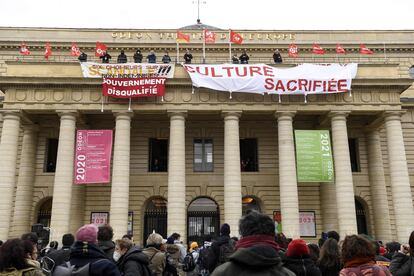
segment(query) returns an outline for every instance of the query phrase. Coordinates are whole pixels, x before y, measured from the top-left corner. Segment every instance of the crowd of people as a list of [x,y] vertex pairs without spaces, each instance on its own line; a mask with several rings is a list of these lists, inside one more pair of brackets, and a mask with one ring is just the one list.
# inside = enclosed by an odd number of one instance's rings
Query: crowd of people
[[255,211],[250,211],[240,219],[239,226],[240,238],[230,236],[230,226],[225,223],[220,228],[220,235],[212,239],[208,237],[202,246],[191,240],[188,249],[180,240],[180,234],[174,233],[165,240],[159,233],[152,232],[147,238],[145,247],[136,246],[131,235],[124,235],[122,239],[113,240],[112,226],[106,225],[98,227],[93,224],[87,224],[78,229],[75,235],[65,234],[62,239],[62,247],[58,250],[58,242],[53,241],[46,250],[42,250],[44,256],[39,256],[38,239],[35,233],[27,233],[18,238],[8,240],[0,246],[0,275],[17,275],[30,276],[53,275],[63,276],[68,275],[79,275],[172,276],[176,275],[201,276],[243,275],[328,276],[334,275],[349,276],[371,275],[375,276],[402,275],[414,275],[414,230],[411,234],[408,244],[401,244],[394,242],[383,244],[364,235],[348,235],[342,240],[337,232],[333,231],[323,233],[317,244],[309,244],[303,239],[288,239],[281,233],[275,235],[275,224],[270,217]]

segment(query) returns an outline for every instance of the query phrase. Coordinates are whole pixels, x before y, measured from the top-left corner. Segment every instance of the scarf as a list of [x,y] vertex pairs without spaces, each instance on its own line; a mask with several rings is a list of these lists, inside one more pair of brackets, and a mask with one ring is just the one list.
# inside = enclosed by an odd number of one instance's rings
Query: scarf
[[346,262],[344,267],[347,268],[352,267],[356,267],[365,264],[375,264],[375,261],[373,256],[369,256],[371,257],[357,257]]
[[280,248],[278,244],[274,241],[274,237],[269,235],[254,235],[250,236],[243,237],[237,242],[236,246],[236,250],[240,248],[248,248],[258,244],[266,245],[271,247],[277,251],[279,251]]

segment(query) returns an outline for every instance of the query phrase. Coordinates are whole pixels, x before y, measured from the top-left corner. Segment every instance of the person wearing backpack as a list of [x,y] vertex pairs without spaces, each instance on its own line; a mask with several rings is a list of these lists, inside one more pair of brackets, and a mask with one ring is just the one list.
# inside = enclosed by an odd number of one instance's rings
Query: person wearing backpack
[[[40,268],[32,264],[32,261],[36,254],[29,254],[26,253],[25,242],[20,239],[10,239],[5,242],[0,248],[0,276],[44,276]],[[32,253],[36,250],[32,243],[28,243],[32,246]]]
[[235,242],[230,237],[230,228],[229,224],[225,223],[220,227],[220,235],[212,244],[212,249],[213,253],[211,263],[212,261],[212,264],[209,270],[211,274],[215,268],[220,265],[224,263],[228,260],[230,256],[235,250]]
[[197,266],[199,255],[198,246],[198,242],[192,242],[190,246],[189,252],[184,259],[183,264],[183,271],[187,273],[186,276],[196,276],[200,275],[198,264]]
[[115,245],[115,249],[113,257],[120,271],[123,276],[151,276],[152,274],[148,267],[148,260],[147,256],[143,253],[141,249],[133,245],[131,241],[127,239],[123,239],[121,240],[116,240]]
[[255,211],[251,211],[242,217],[239,223],[239,231],[242,236],[236,245],[236,251],[229,257],[229,261],[217,267],[212,274],[212,276],[225,276],[229,275],[242,276],[268,276],[272,275],[281,276],[294,276],[295,274],[283,266],[281,258],[278,253],[279,248],[278,244],[274,241],[275,225],[273,220],[268,216]]
[[200,249],[199,252],[199,256],[197,262],[198,269],[201,276],[208,276],[210,275],[210,271],[214,270],[215,264],[212,262],[215,260],[214,253],[211,246],[212,244],[211,239],[212,239],[210,235],[207,235],[203,245]]
[[88,224],[79,228],[75,236],[76,237],[76,241],[71,249],[70,258],[69,262],[67,262],[55,268],[52,275],[60,276],[73,275],[76,273],[76,275],[102,276],[120,276],[120,273],[114,262],[110,261],[102,250],[98,247],[97,243],[98,243],[97,239],[98,227],[93,224]]
[[154,232],[149,235],[147,239],[146,246],[143,252],[148,258],[149,265],[148,265],[152,275],[157,276],[162,276],[166,267],[167,258],[165,253],[163,252],[166,240],[159,234]]

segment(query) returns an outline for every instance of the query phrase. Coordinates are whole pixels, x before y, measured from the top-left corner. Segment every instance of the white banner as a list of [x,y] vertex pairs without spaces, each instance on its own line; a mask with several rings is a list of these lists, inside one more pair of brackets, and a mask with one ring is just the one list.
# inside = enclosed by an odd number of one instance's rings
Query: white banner
[[85,62],[80,63],[83,75],[86,78],[100,78],[104,75],[111,77],[126,77],[130,78],[137,77],[158,77],[173,78],[174,76],[175,64],[164,64],[142,63],[132,63],[112,64]]
[[304,64],[291,68],[281,69],[263,64],[240,65],[236,64],[208,65],[189,65],[183,64],[184,68],[189,73],[194,87],[203,87],[219,91],[256,93],[261,94],[265,93],[272,94],[318,94],[348,92],[351,88],[351,82],[357,73],[357,63],[349,64]]

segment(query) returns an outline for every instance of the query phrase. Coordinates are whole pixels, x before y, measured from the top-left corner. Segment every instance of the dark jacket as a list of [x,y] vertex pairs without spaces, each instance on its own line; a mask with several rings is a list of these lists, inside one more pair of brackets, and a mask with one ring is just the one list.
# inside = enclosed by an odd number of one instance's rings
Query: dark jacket
[[169,55],[164,55],[162,59],[162,62],[165,63],[170,63],[171,61],[171,59]]
[[293,272],[298,276],[321,276],[321,273],[319,269],[314,263],[311,259],[310,257],[300,258],[302,257],[288,257],[286,256],[283,261],[285,267],[292,271]]
[[48,257],[54,261],[54,265],[57,266],[69,261],[70,257],[71,250],[70,247],[62,247],[61,249],[52,251],[46,255]]
[[[81,267],[90,262],[90,276],[119,276],[121,275],[118,269],[115,264],[111,261],[107,259],[105,253],[95,244],[87,243],[76,241],[72,248],[71,247],[70,262],[71,264],[77,267]],[[102,261],[95,262],[99,260]]]
[[115,243],[112,241],[98,241],[98,246],[105,254],[107,258],[108,259],[112,261],[113,261],[113,254],[115,250]]
[[399,252],[396,252],[392,258],[391,263],[389,269],[393,276],[413,276],[414,274],[414,256],[409,256]]
[[137,247],[133,247],[125,253],[119,260],[117,263],[119,269],[123,276],[151,276],[151,273],[148,267],[149,262],[147,257],[142,251],[142,250]]
[[184,56],[185,63],[187,64],[191,64],[191,62],[193,58],[192,54],[190,53],[186,53]]
[[100,57],[102,59],[102,63],[109,63],[110,59],[112,58],[111,55],[108,54],[108,53],[104,53],[106,54]]
[[[230,239],[230,236],[228,235],[221,235],[223,236],[219,236],[216,240],[214,240],[211,246],[214,254],[214,258],[211,263],[214,264],[214,268],[219,265],[218,263],[220,255],[220,247],[225,244],[229,243]],[[213,270],[209,271],[212,272],[212,271]]]
[[277,63],[281,63],[283,62],[282,57],[280,53],[274,53],[273,56],[274,62]]
[[124,54],[120,54],[119,56],[118,54],[117,63],[127,63],[127,56]]
[[143,58],[143,56],[140,52],[136,52],[133,57],[134,58],[134,62],[137,63],[141,63]]
[[156,63],[156,55],[154,54],[149,54],[147,57],[148,63]]
[[276,250],[269,246],[265,245],[257,245],[249,248],[239,248],[234,254],[230,256],[230,261],[218,266],[211,275],[214,276],[230,275],[241,276],[254,276],[258,275],[262,276],[275,275],[294,276],[295,274],[282,266],[282,262]]
[[329,267],[322,264],[318,264],[318,266],[322,276],[338,276],[340,271],[342,268],[341,264],[339,263],[338,262],[335,266],[331,266]]
[[244,54],[240,55],[239,59],[241,64],[248,64],[249,57],[246,53],[242,53]]

